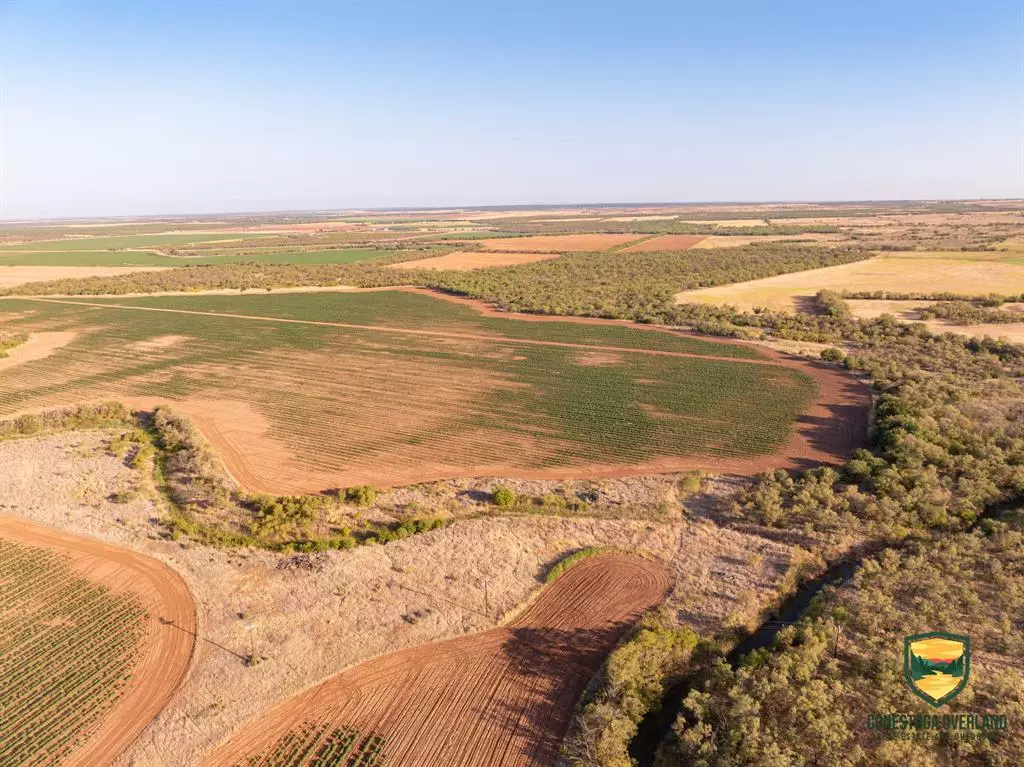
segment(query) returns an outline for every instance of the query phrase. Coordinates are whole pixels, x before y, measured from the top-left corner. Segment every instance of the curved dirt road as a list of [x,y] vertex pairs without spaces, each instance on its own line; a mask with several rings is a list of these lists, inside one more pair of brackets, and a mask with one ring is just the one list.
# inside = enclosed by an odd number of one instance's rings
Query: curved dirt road
[[84,745],[62,763],[62,767],[96,767],[110,764],[127,749],[166,705],[185,679],[194,651],[196,624],[196,609],[189,590],[180,576],[164,564],[143,555],[95,540],[76,536],[7,516],[0,516],[0,537],[23,544],[51,549],[68,556],[74,569],[87,578],[107,586],[116,592],[131,592],[140,598],[148,613],[145,646],[126,691],[106,715]]
[[383,738],[382,765],[458,765],[517,766],[553,764],[578,697],[620,637],[642,612],[662,601],[670,586],[669,572],[661,565],[632,555],[607,554],[583,560],[542,593],[526,611],[508,625],[469,636],[400,651],[362,663],[277,706],[242,729],[204,763],[205,767],[231,767],[252,757],[268,755],[282,737],[310,722],[336,729],[358,730],[361,736]]

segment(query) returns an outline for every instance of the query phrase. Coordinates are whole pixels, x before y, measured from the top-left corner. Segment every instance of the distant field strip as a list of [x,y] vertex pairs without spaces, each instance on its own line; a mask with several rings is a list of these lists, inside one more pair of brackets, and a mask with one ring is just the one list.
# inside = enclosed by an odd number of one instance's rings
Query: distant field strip
[[172,256],[145,250],[43,250],[21,251],[13,249],[0,249],[0,266],[149,266],[176,267],[244,262],[255,262],[281,264],[309,264],[350,263],[393,255],[402,252],[364,248],[347,248],[312,250],[291,250],[278,248],[271,252],[258,249],[250,253],[247,249],[218,251],[196,251],[204,255],[184,255]]
[[[361,483],[398,484],[442,477],[502,473],[585,474],[588,468],[621,469],[685,457],[739,457],[771,454],[786,443],[794,423],[816,394],[815,380],[746,346],[712,342],[679,334],[612,323],[532,322],[485,315],[459,304],[402,291],[231,296],[157,297],[112,300],[6,299],[0,302],[0,318],[15,331],[80,331],[73,342],[0,375],[0,418],[24,411],[113,397],[149,403],[177,402],[227,454],[238,478],[256,489],[306,490]],[[171,336],[175,343],[153,343]]]
[[260,234],[244,233],[199,233],[195,234],[150,234],[46,240],[10,244],[0,247],[0,253],[7,251],[92,251],[129,248],[177,247],[195,243],[259,238]]

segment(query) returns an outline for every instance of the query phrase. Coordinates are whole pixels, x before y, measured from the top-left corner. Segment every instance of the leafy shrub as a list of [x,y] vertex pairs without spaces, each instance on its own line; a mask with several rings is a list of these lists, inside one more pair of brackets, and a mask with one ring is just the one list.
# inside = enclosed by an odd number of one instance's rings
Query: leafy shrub
[[500,485],[493,490],[491,498],[493,504],[501,508],[512,508],[517,502],[518,498],[515,492],[506,486]]
[[376,498],[376,490],[373,486],[367,485],[361,485],[348,488],[345,492],[345,500],[349,503],[363,507],[372,505]]
[[832,347],[821,351],[820,356],[823,361],[834,363],[843,363],[846,359],[846,355],[842,350]]
[[681,673],[698,642],[698,636],[688,627],[669,627],[659,615],[649,614],[640,621],[628,639],[610,655],[606,664],[601,686],[594,698],[584,707],[578,720],[578,725],[567,743],[567,751],[571,764],[605,767],[631,767],[635,764],[628,753],[629,743],[636,734],[639,723],[646,714],[660,706],[666,681]]

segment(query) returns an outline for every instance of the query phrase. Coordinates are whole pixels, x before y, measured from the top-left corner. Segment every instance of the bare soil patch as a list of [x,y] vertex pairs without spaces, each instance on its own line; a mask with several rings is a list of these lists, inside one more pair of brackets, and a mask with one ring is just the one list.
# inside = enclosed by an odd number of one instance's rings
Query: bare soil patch
[[130,591],[141,599],[148,611],[145,646],[127,690],[84,744],[64,764],[71,767],[88,767],[112,762],[131,745],[167,704],[184,681],[193,655],[196,627],[196,609],[186,584],[173,570],[151,558],[88,538],[83,538],[7,516],[0,516],[0,536],[24,544],[47,548],[69,556],[73,567],[89,579],[107,586],[116,592]]
[[602,251],[640,239],[645,235],[631,234],[608,234],[596,233],[590,234],[545,235],[488,239],[477,240],[478,244],[487,250],[523,253],[529,252],[554,253],[592,251]]
[[58,349],[72,342],[78,336],[78,331],[54,331],[50,332],[32,332],[26,342],[8,351],[6,357],[0,358],[0,371],[7,369],[32,361],[47,358]]
[[627,247],[621,252],[646,252],[659,251],[682,250],[696,246],[707,238],[701,235],[669,235],[656,237]]
[[577,355],[576,360],[579,364],[587,366],[600,366],[621,364],[625,361],[622,356],[616,353],[596,351],[594,352],[584,352]]
[[384,738],[384,761],[391,764],[552,765],[570,719],[576,699],[618,639],[642,613],[662,600],[670,588],[669,572],[662,565],[636,557],[609,554],[582,561],[544,591],[524,613],[508,625],[468,637],[413,648],[364,663],[279,706],[238,733],[205,763],[210,767],[229,767],[260,751],[306,721],[315,720]]
[[188,336],[178,335],[171,334],[157,337],[144,341],[137,342],[129,345],[132,350],[144,352],[155,351],[176,346],[190,340]]
[[0,266],[0,288],[10,288],[34,282],[39,282],[63,279],[93,277],[105,277],[144,271],[158,271],[173,267],[154,266],[156,267],[136,266],[110,267],[92,266]]
[[387,264],[387,268],[398,269],[412,269],[419,268],[437,270],[467,270],[486,267],[515,265],[545,260],[557,257],[556,253],[519,253],[502,251],[496,252],[470,251],[458,251],[441,256],[397,263]]

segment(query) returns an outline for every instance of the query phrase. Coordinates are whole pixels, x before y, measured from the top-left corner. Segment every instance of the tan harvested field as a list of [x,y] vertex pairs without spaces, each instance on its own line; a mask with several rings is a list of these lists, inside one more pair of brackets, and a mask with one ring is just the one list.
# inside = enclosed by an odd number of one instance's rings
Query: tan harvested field
[[795,273],[730,285],[684,292],[677,295],[677,301],[733,305],[745,310],[760,306],[791,312],[800,308],[821,289],[860,291],[883,290],[906,292],[950,292],[966,294],[1011,293],[1024,292],[1024,265],[980,259],[965,259],[961,253],[948,253],[949,258],[936,258],[920,254],[904,257],[900,254],[888,254],[860,262]]
[[473,251],[458,251],[441,256],[410,261],[388,264],[387,268],[398,269],[411,269],[418,268],[438,270],[467,270],[486,267],[505,266],[528,263],[555,258],[559,254],[551,253],[520,253],[500,251],[493,252]]
[[[538,587],[538,577],[553,562],[577,548],[605,545],[646,552],[672,563],[676,586],[667,603],[681,621],[711,635],[737,612],[749,620],[773,596],[783,574],[799,554],[787,544],[727,529],[679,512],[675,477],[654,477],[581,484],[576,489],[596,489],[612,510],[643,502],[654,508],[663,497],[669,508],[657,518],[629,519],[528,516],[476,518],[389,544],[313,556],[310,568],[281,567],[289,558],[254,550],[231,551],[184,545],[158,537],[153,519],[162,515],[146,490],[148,479],[106,451],[107,433],[92,431],[0,442],[0,473],[7,512],[81,535],[121,545],[169,564],[185,578],[199,608],[200,636],[193,667],[180,691],[115,767],[194,765],[240,727],[260,716],[270,707],[358,663],[394,651],[485,630],[511,618]],[[563,484],[503,480],[448,483],[387,491],[379,497],[402,508],[414,501],[427,510],[443,503],[468,503],[466,493],[501,481],[524,493],[553,493]],[[252,648],[266,659],[255,668],[245,667],[240,656]],[[127,504],[110,501],[110,493],[135,488],[140,492]]]
[[696,246],[707,237],[702,235],[677,235],[669,234],[648,239],[624,248],[622,252],[650,252],[659,251],[682,250]]
[[836,243],[849,241],[849,237],[844,234],[827,234],[806,233],[790,235],[710,235],[702,238],[700,242],[693,246],[697,248],[719,248],[738,247],[761,243],[788,241],[818,243]]
[[120,266],[114,267],[92,266],[0,266],[0,288],[10,288],[30,283],[72,278],[97,277],[108,277],[142,271],[159,271],[172,267]]
[[[5,515],[0,517],[0,538],[22,544],[52,550],[68,557],[73,569],[91,581],[102,584],[116,593],[129,593],[141,600],[146,610],[143,645],[126,690],[75,751],[60,763],[66,767],[92,767],[111,763],[132,745],[142,732],[164,708],[185,680],[193,656],[196,627],[196,608],[186,584],[173,570],[148,557],[89,538],[80,537]],[[2,472],[5,504],[10,505],[20,494],[17,475]],[[75,705],[69,701],[61,701],[62,705]],[[29,478],[37,483],[42,477]]]
[[960,325],[944,320],[935,319],[929,320],[920,320],[917,311],[936,302],[930,301],[898,300],[848,300],[847,302],[854,316],[864,319],[871,319],[888,313],[903,321],[923,324],[935,333],[954,333],[968,337],[989,336],[996,338],[1004,338],[1014,343],[1024,343],[1024,314],[1021,323],[1001,323]]
[[643,234],[569,234],[565,235],[539,235],[476,240],[486,250],[517,252],[536,252],[557,253],[607,250],[643,238]]
[[[682,221],[691,221],[696,224],[701,225],[708,225],[724,227],[732,227],[765,226],[764,218],[730,219],[724,219],[710,220],[697,218],[695,221],[692,216],[689,220],[684,214],[678,217]],[[803,219],[797,219],[792,222],[802,225],[806,222]],[[784,223],[789,223],[790,219],[786,219]]]
[[609,554],[583,560],[545,590],[525,612],[508,625],[468,637],[418,647],[366,662],[275,708],[243,729],[204,763],[208,767],[229,767],[259,755],[271,756],[279,739],[311,722],[383,739],[381,765],[423,765],[538,766],[554,764],[577,698],[618,639],[643,612],[661,601],[670,588],[669,574],[665,566],[633,556]]

